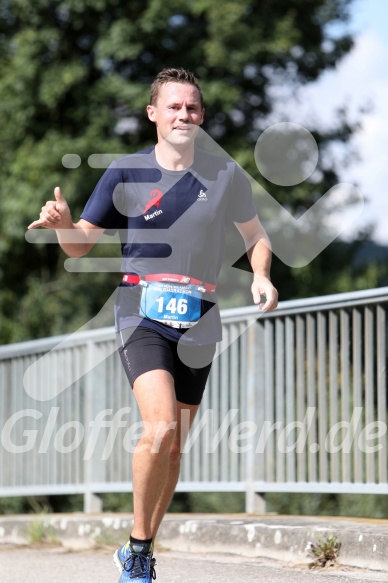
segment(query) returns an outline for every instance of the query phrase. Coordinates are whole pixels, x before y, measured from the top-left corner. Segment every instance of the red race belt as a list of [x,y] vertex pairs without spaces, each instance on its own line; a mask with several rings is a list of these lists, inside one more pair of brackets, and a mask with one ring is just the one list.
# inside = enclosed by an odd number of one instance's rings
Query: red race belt
[[203,281],[187,276],[180,275],[174,274],[152,274],[141,277],[137,275],[127,274],[123,274],[122,280],[124,283],[137,284],[142,280],[148,282],[162,282],[173,283],[186,284],[197,285],[202,288],[207,292],[215,292],[216,288],[216,285],[202,282]]

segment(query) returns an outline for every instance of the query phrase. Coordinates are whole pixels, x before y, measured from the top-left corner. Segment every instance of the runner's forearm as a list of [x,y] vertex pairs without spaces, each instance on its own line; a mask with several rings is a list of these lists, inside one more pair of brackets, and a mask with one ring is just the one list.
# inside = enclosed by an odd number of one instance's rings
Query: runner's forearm
[[271,265],[272,253],[269,240],[266,236],[261,237],[251,248],[247,250],[247,253],[252,269],[254,275],[262,276],[266,277],[270,280],[270,269]]
[[57,228],[56,233],[59,244],[63,250],[69,257],[76,258],[86,255],[93,246],[99,234],[96,231],[93,237],[93,231],[86,231],[77,223],[70,222],[65,228]]

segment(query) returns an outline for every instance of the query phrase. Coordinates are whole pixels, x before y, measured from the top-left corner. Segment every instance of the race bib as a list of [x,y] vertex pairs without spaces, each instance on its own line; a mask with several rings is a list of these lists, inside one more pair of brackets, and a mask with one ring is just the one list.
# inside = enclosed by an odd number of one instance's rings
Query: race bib
[[195,325],[201,317],[201,291],[198,290],[198,286],[186,284],[176,284],[157,282],[150,282],[142,289],[139,314],[144,317],[169,325],[176,328],[189,328]]

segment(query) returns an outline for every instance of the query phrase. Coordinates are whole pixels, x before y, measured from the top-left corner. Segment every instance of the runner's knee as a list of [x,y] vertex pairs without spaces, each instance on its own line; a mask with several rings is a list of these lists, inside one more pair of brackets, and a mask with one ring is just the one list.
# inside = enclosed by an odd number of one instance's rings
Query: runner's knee
[[168,421],[162,420],[155,423],[145,423],[143,433],[141,439],[141,444],[152,453],[166,452],[169,451],[175,438],[177,424],[176,420]]

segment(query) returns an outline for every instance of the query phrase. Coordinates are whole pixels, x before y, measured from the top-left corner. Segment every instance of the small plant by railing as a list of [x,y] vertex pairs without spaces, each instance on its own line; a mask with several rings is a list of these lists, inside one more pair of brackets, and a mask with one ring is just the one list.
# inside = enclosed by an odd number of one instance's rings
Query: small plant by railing
[[325,540],[319,535],[317,543],[308,542],[306,549],[308,553],[308,556],[312,558],[312,560],[308,565],[310,569],[329,567],[336,565],[338,558],[341,544],[335,536],[329,534]]

